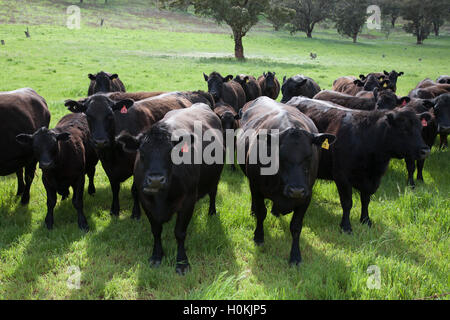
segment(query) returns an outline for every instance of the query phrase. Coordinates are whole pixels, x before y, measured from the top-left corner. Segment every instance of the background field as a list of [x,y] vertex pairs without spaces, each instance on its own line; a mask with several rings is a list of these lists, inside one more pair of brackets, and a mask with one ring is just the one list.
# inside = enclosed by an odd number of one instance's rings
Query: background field
[[[0,299],[415,299],[449,292],[450,170],[450,152],[433,149],[424,170],[425,185],[420,183],[414,191],[406,186],[406,170],[403,160],[393,160],[379,190],[372,198],[370,213],[374,225],[372,229],[359,225],[360,204],[359,195],[355,193],[351,220],[354,231],[352,236],[340,234],[338,226],[342,215],[335,183],[320,181],[315,184],[313,201],[305,218],[300,243],[303,261],[299,268],[290,268],[287,264],[291,242],[289,227],[291,215],[279,218],[268,215],[265,224],[266,241],[263,247],[255,247],[252,240],[255,221],[250,215],[250,195],[247,182],[242,173],[225,168],[219,188],[217,205],[219,216],[207,217],[208,199],[199,202],[188,230],[186,246],[192,269],[184,278],[175,274],[176,243],[173,235],[174,221],[164,226],[163,243],[166,255],[160,269],[150,269],[147,262],[153,243],[148,220],[145,216],[139,221],[131,221],[131,179],[122,185],[120,218],[111,218],[109,214],[111,194],[106,176],[99,164],[96,176],[97,194],[93,197],[85,195],[85,210],[91,230],[87,235],[78,230],[75,213],[70,201],[57,202],[54,231],[47,231],[43,222],[46,212],[46,195],[38,169],[32,188],[30,205],[22,208],[16,195],[16,176],[0,177]],[[244,40],[246,62],[237,62],[232,58],[233,44],[228,28],[187,14],[160,12],[141,1],[111,1],[106,7],[99,2],[82,6],[82,28],[76,31],[65,28],[65,11],[70,1],[0,1],[0,36],[7,44],[0,47],[1,92],[31,86],[47,100],[52,116],[51,127],[67,112],[63,105],[65,99],[86,96],[88,86],[87,74],[103,70],[118,73],[129,91],[190,90],[207,89],[202,74],[216,70],[224,74],[250,73],[256,76],[267,70],[276,71],[279,78],[302,73],[315,79],[322,88],[330,89],[333,80],[340,76],[395,69],[406,73],[399,79],[398,94],[405,95],[422,79],[449,73],[450,35],[444,31],[441,37],[428,39],[423,46],[416,46],[413,37],[397,29],[388,40],[376,32],[364,33],[356,44],[337,35],[335,31],[319,28],[309,40],[302,34],[292,36],[285,32],[273,32],[268,24],[260,23]],[[82,273],[80,290],[70,290],[66,284],[69,266],[78,266]],[[381,289],[369,289],[366,284],[369,265],[379,266],[381,274]],[[30,28],[31,38],[24,38],[26,26]],[[309,52],[318,53],[316,61],[309,58]],[[105,26],[99,27],[100,18],[105,18]]]

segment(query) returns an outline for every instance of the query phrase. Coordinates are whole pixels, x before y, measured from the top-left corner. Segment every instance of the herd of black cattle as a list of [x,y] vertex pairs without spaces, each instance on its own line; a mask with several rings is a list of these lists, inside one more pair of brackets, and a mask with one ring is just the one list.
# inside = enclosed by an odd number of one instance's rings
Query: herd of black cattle
[[[79,228],[87,231],[89,227],[83,211],[83,197],[86,174],[89,179],[88,194],[95,194],[94,178],[96,165],[99,159],[110,181],[112,193],[111,214],[118,216],[120,183],[135,175],[131,191],[134,202],[131,216],[139,220],[142,206],[150,222],[154,240],[153,254],[150,259],[151,266],[159,266],[163,256],[161,240],[162,225],[176,213],[175,236],[178,244],[176,271],[182,275],[190,268],[184,247],[187,228],[197,200],[208,194],[210,200],[209,215],[216,213],[215,200],[223,164],[173,164],[171,154],[176,144],[171,138],[176,129],[183,129],[194,135],[194,122],[202,121],[202,130],[215,129],[223,132],[227,129],[260,132],[273,129],[279,130],[278,172],[273,175],[261,175],[262,163],[249,163],[248,158],[239,165],[249,181],[252,202],[251,209],[257,220],[254,238],[256,245],[264,242],[263,224],[267,213],[264,198],[273,201],[272,213],[277,216],[293,212],[290,228],[292,236],[290,264],[298,264],[301,260],[299,241],[303,218],[312,197],[312,189],[316,178],[333,180],[337,187],[343,212],[340,226],[343,232],[352,233],[349,216],[352,205],[352,187],[361,194],[361,223],[371,226],[368,210],[371,195],[377,190],[391,158],[405,159],[409,184],[414,186],[414,173],[417,160],[417,179],[421,180],[425,160],[438,134],[441,138],[440,148],[447,146],[447,135],[450,131],[450,76],[441,76],[435,81],[424,79],[404,98],[395,94],[397,79],[403,72],[385,72],[356,77],[342,77],[334,81],[332,90],[322,90],[313,79],[302,75],[284,78],[282,87],[272,71],[257,78],[247,75],[222,77],[217,71],[204,76],[209,92],[127,92],[118,75],[104,72],[88,76],[91,81],[87,97],[79,100],[66,100],[65,105],[72,112],[64,116],[53,129],[49,129],[50,115],[45,99],[29,88],[0,93],[1,136],[0,175],[16,173],[18,182],[17,195],[21,195],[21,202],[26,205],[30,199],[30,188],[38,161],[47,195],[46,227],[53,228],[53,212],[59,193],[65,200],[69,195],[69,186],[73,189],[73,204],[77,211]],[[244,146],[247,155],[258,134],[247,139],[241,134],[234,143]],[[282,91],[281,103],[274,101]],[[207,142],[200,146],[205,149]]]

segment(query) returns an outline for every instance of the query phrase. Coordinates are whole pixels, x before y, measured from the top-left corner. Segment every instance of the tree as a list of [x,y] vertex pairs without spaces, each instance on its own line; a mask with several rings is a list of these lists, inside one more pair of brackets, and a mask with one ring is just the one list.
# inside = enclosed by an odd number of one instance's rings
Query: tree
[[280,30],[287,23],[291,21],[295,15],[295,11],[288,8],[286,0],[270,0],[268,9],[266,11],[266,18],[271,22],[273,26],[275,31]]
[[449,7],[447,0],[437,0],[433,1],[434,4],[431,13],[430,11],[430,16],[435,36],[439,36],[440,27],[445,23],[445,19],[449,18]]
[[[213,17],[219,24],[223,23],[227,24],[232,30],[235,46],[235,57],[238,59],[244,59],[244,49],[242,40],[248,32],[258,21],[258,16],[268,9],[269,0],[192,0],[188,2],[194,7],[195,13],[199,15]],[[170,7],[177,7],[181,2],[184,6],[187,0],[165,0]]]
[[378,4],[381,8],[381,11],[383,16],[383,20],[388,18],[391,24],[392,28],[395,28],[395,24],[398,18],[400,17],[403,4],[404,0],[380,0]]
[[425,39],[427,39],[430,33],[434,14],[433,11],[437,9],[436,3],[439,1],[429,2],[421,0],[404,0],[405,3],[402,9],[402,17],[409,22],[404,25],[404,29],[407,33],[411,33],[415,36],[417,40],[417,44],[421,45]]
[[312,38],[312,32],[316,24],[330,17],[331,17],[335,4],[335,1],[331,0],[291,0],[287,2],[287,7],[295,10],[295,15],[291,22],[290,27],[291,34],[300,31],[305,32],[308,38]]
[[367,14],[368,0],[342,0],[337,2],[334,16],[333,18],[336,23],[337,30],[341,35],[350,37],[353,39],[353,43],[356,43],[358,34],[361,32],[363,26],[366,22],[367,18]]

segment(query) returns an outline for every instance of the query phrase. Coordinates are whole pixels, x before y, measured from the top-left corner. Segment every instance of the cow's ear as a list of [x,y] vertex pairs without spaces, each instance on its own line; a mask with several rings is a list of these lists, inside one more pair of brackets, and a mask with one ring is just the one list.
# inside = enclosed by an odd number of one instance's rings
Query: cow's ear
[[111,81],[112,80],[113,80],[118,78],[118,74],[113,74],[109,77]]
[[208,81],[209,78],[208,75],[207,76],[204,72],[203,74],[205,81]]
[[409,103],[411,100],[408,96],[404,96],[402,97],[397,99],[397,105],[401,105],[402,107]]
[[20,134],[15,137],[16,141],[22,145],[27,146],[31,146],[33,139],[33,135],[27,134]]
[[91,74],[88,74],[88,78],[93,81],[97,80],[96,79],[96,76]]
[[390,80],[383,80],[380,84],[381,88],[383,89],[387,89],[390,83]]
[[284,76],[283,79],[283,85],[286,81],[286,76]]
[[133,153],[137,151],[139,149],[141,140],[142,134],[141,134],[137,136],[136,137],[124,132],[115,138],[116,142],[122,146],[123,150],[129,153]]
[[301,82],[297,83],[297,87],[299,88],[306,84],[307,80],[308,79],[303,79]]
[[382,72],[387,76],[389,76],[389,73],[385,70]]
[[354,80],[354,82],[353,83],[359,87],[363,87],[364,85],[364,83],[360,80]]
[[373,89],[373,95],[375,100],[378,100],[379,88],[377,88],[377,87]]
[[63,133],[60,133],[56,135],[56,139],[59,141],[64,141],[62,142],[69,140],[70,136],[70,133],[66,132],[61,132]]
[[432,115],[428,112],[423,112],[425,113],[418,114],[419,120],[422,121],[424,120],[428,122],[427,123],[432,119]]
[[266,79],[267,75],[265,72],[264,73],[263,71],[263,75]]
[[423,105],[428,109],[434,108],[435,104],[435,100],[433,99],[424,99],[423,101]]
[[276,73],[277,72],[273,72],[273,76],[275,77]]
[[79,102],[74,100],[66,100],[64,105],[68,108],[68,110],[74,113],[82,113],[86,111],[87,109],[87,108],[84,103]]
[[223,83],[224,82],[228,82],[232,80],[233,78],[233,76],[231,75],[227,75],[224,79]]
[[244,78],[244,82],[247,83],[249,82],[249,76],[247,76]]
[[400,72],[399,74],[398,72],[398,76],[400,76],[404,75],[404,72]]
[[312,143],[318,146],[320,146],[326,149],[336,141],[336,136],[332,134],[322,133],[316,133],[311,135],[313,136],[312,140]]
[[361,74],[359,76],[360,80],[365,81],[366,79],[365,75]]
[[387,121],[390,125],[394,126],[392,125],[395,125],[395,117],[394,113],[390,112],[386,114]]
[[125,99],[115,103],[111,108],[114,111],[120,110],[121,112],[125,110],[122,108],[125,108],[128,112],[128,109],[132,107],[134,103],[134,100],[130,99]]

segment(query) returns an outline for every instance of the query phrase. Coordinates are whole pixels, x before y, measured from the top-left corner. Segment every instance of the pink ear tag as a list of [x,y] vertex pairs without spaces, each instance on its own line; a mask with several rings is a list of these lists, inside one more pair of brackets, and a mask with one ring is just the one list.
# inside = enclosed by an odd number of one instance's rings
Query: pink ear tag
[[186,142],[181,149],[181,152],[185,153],[189,152],[189,148]]
[[406,100],[403,100],[402,105],[402,107],[406,106],[407,103]]
[[126,114],[128,112],[128,108],[127,110],[126,106],[123,106],[121,110],[119,111],[123,114]]
[[423,127],[427,127],[428,124],[427,123],[426,119],[422,119],[422,121],[421,122]]

